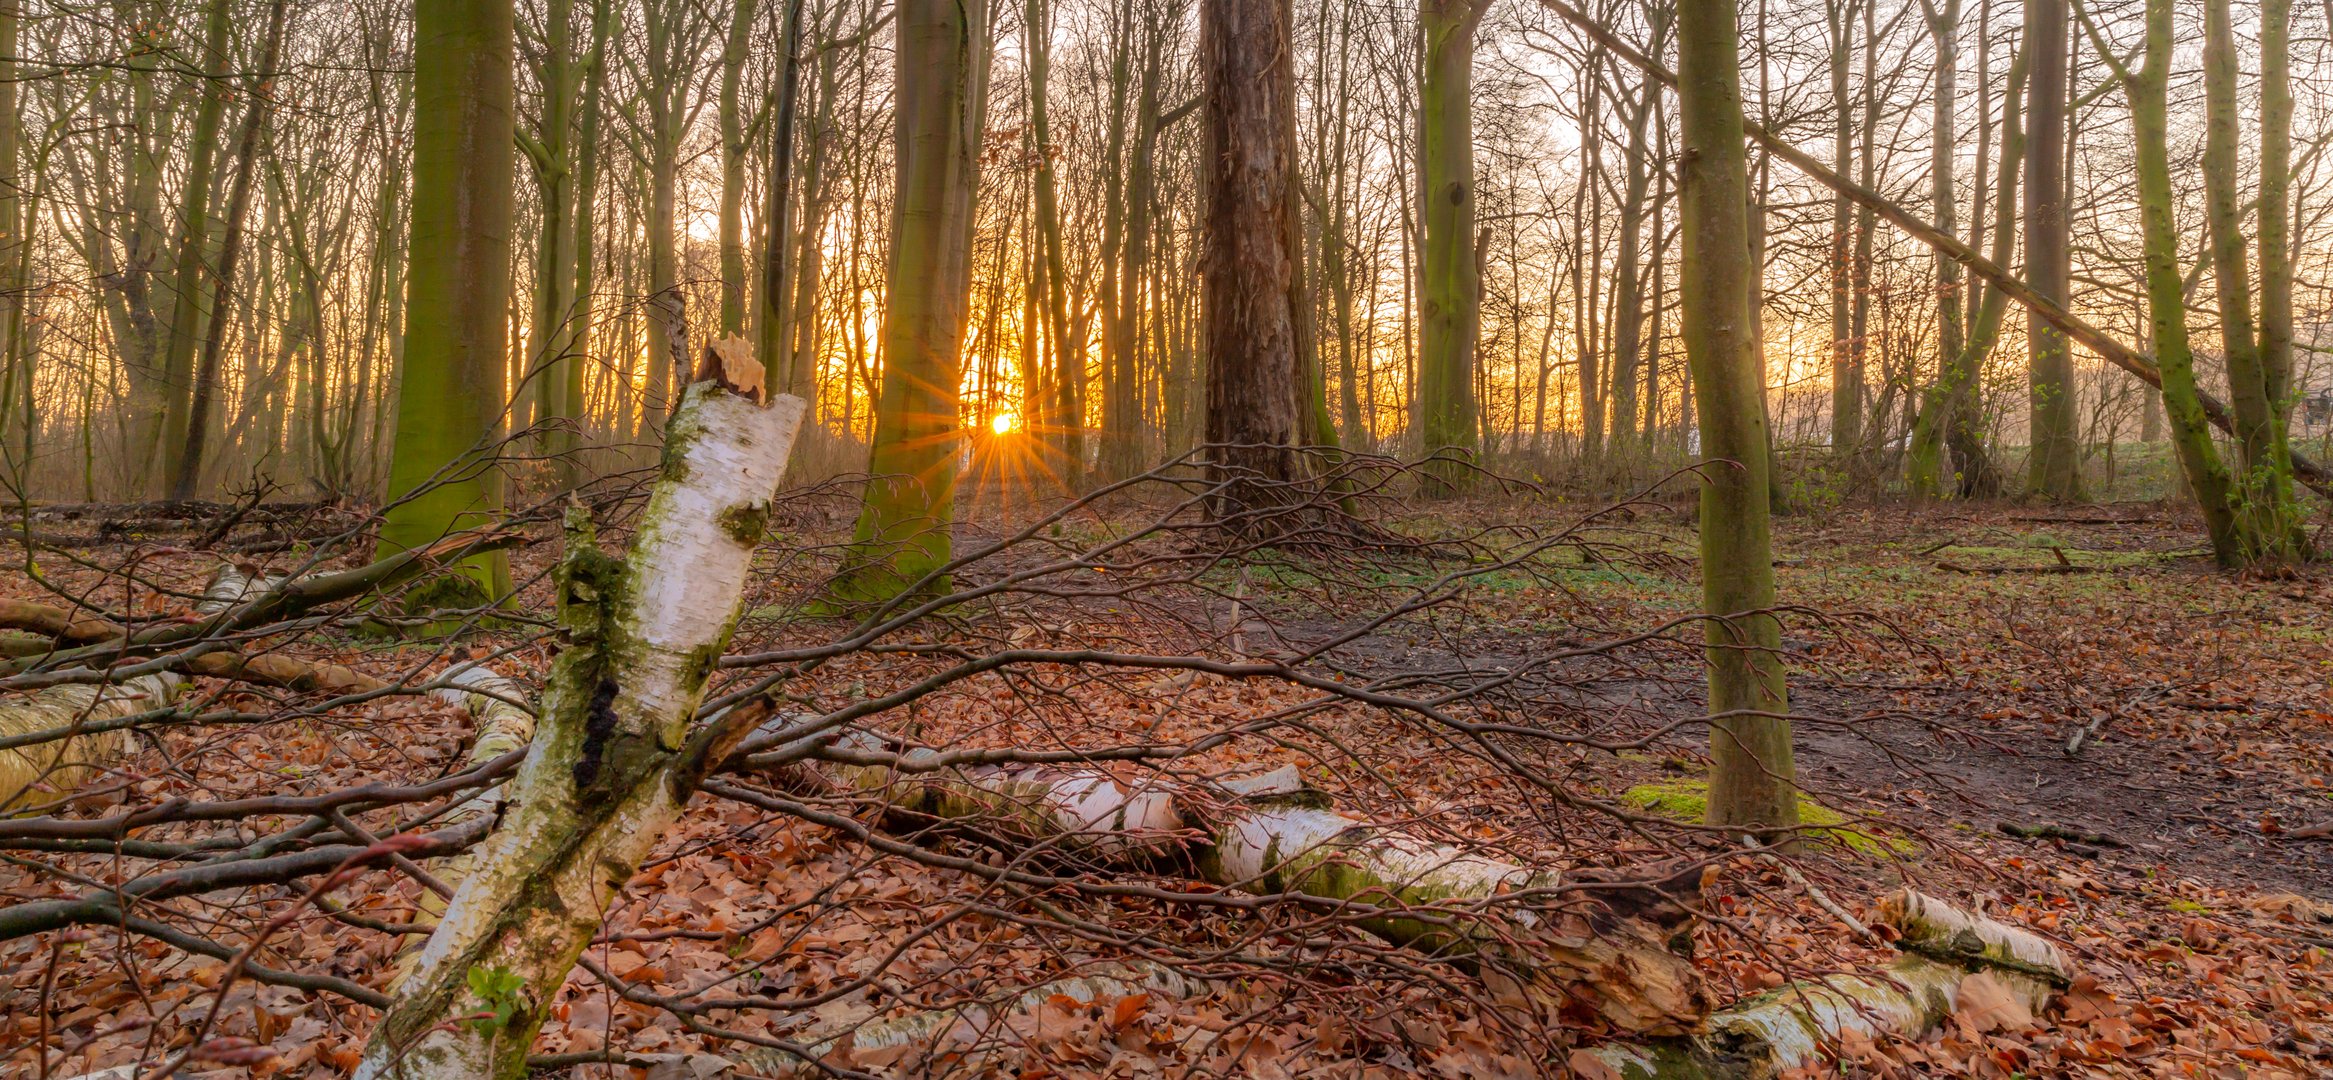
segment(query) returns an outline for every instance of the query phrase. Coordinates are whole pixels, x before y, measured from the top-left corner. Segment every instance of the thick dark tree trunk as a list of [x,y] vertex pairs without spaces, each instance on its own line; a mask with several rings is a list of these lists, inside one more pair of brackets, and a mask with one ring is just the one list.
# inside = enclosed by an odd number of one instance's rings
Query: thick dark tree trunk
[[1204,0],[1200,43],[1204,69],[1207,129],[1202,159],[1206,170],[1205,247],[1201,265],[1207,380],[1206,438],[1215,475],[1233,482],[1217,505],[1219,513],[1264,497],[1259,483],[1293,478],[1305,399],[1290,295],[1296,245],[1289,188],[1294,181],[1294,133],[1289,122],[1294,89],[1288,17],[1279,0]]

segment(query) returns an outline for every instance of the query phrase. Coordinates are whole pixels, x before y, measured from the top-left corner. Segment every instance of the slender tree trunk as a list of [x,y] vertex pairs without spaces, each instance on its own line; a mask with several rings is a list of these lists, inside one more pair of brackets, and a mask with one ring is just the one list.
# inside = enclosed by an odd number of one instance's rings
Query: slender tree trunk
[[896,181],[882,341],[883,361],[866,493],[845,578],[836,589],[846,599],[887,599],[915,586],[950,560],[958,450],[962,344],[966,327],[972,231],[988,65],[987,9],[977,0],[901,0],[897,14]]
[[[1625,188],[1620,210],[1617,262],[1616,310],[1611,434],[1617,456],[1626,464],[1636,452],[1640,413],[1638,388],[1645,362],[1643,354],[1644,304],[1640,233],[1643,229],[1652,163],[1649,159],[1648,128],[1654,99],[1663,91],[1650,77],[1643,80],[1639,98],[1631,108],[1625,166]],[[1653,27],[1651,49],[1662,51],[1667,19],[1666,9],[1647,5],[1647,16]]]
[[[1861,444],[1862,382],[1857,367],[1857,345],[1854,339],[1855,273],[1851,204],[1844,195],[1835,195],[1832,204],[1832,232],[1830,250],[1832,373],[1831,444],[1834,456],[1844,464]],[[1858,7],[1873,0],[1829,0],[1829,73],[1833,115],[1833,169],[1847,176],[1854,153],[1854,127],[1849,84],[1853,29]]]
[[212,302],[213,314],[195,373],[184,434],[185,442],[170,480],[169,497],[175,500],[191,499],[198,481],[210,432],[210,414],[218,393],[219,371],[249,202],[259,142],[275,68],[280,55],[288,0],[274,0],[258,69],[246,90],[247,106],[238,135]]
[[[22,121],[17,62],[21,33],[19,0],[0,0],[0,365],[6,365],[10,382],[21,383],[29,405],[34,390],[26,336],[26,290],[29,276],[23,272],[24,262],[31,250],[30,235],[34,208],[24,196],[28,180],[22,169]],[[14,482],[20,492],[27,490],[25,474],[32,466],[29,450],[15,466]],[[0,431],[5,431],[5,419],[0,417]]]
[[[1937,252],[1938,373],[1915,416],[1906,449],[1906,488],[1915,498],[1934,498],[1940,493],[1941,435],[1931,402],[1942,399],[1937,388],[1952,377],[1965,337],[1958,262]],[[1958,64],[1959,0],[1944,0],[1942,8],[1927,0],[1928,29],[1934,48],[1934,99],[1931,115],[1931,197],[1936,226],[1949,232],[1957,227],[1956,163],[1958,144],[1955,121]],[[1978,171],[1984,167],[1984,137],[1990,126],[1980,110]]]
[[[504,401],[504,338],[510,283],[514,100],[513,0],[417,0],[415,12],[415,116],[405,342],[389,490],[396,503],[386,512],[379,543],[388,552],[425,547],[452,531],[490,523],[503,512],[503,476],[491,463],[499,447]],[[508,567],[499,551],[472,558],[466,570],[494,597],[508,592]]]
[[165,400],[159,403],[161,423],[158,433],[143,435],[134,450],[142,455],[162,454],[157,478],[167,481],[179,471],[178,462],[186,443],[191,413],[193,372],[203,321],[209,314],[204,253],[210,238],[209,213],[214,169],[228,91],[226,83],[233,59],[226,40],[230,5],[228,0],[211,0],[206,19],[203,59],[208,67],[192,134],[191,158],[182,193],[172,315],[161,383]]
[[[1953,489],[1964,498],[1985,498],[2000,494],[2002,477],[1988,450],[1974,394],[1985,360],[1997,338],[2008,300],[2002,289],[1979,281],[1981,297],[1962,344],[1929,391],[1916,418],[1907,456],[1907,483],[1916,495],[1942,494],[1941,451],[1949,448],[1958,479]],[[2027,44],[2013,57],[2003,97],[2003,131],[1996,186],[1997,209],[1994,217],[1990,259],[1996,265],[2006,265],[2014,246],[2018,184],[2025,144],[2021,117],[2024,87],[2031,53],[2031,26],[2027,27]]]
[[1024,20],[1029,85],[1031,129],[1038,146],[1039,161],[1034,183],[1035,214],[1042,259],[1043,318],[1052,362],[1054,401],[1051,436],[1061,451],[1056,469],[1063,484],[1073,490],[1082,484],[1085,458],[1084,411],[1085,363],[1083,341],[1072,334],[1068,309],[1068,270],[1062,235],[1049,122],[1049,91],[1051,15],[1046,0],[1029,0]]
[[[2241,76],[2228,0],[2206,0],[2204,56],[2206,99],[2206,141],[2202,164],[2209,226],[2208,235],[2239,454],[2238,479],[2249,565],[2289,564],[2303,559],[2307,535],[2293,494],[2282,390],[2283,379],[2263,354],[2265,336],[2255,324],[2242,223],[2240,141],[2242,133],[2237,101]],[[2270,181],[2264,131],[2262,209],[2262,265],[2266,277],[2272,227],[2281,250],[2290,160],[2282,162]],[[2280,140],[2289,159],[2289,92],[2286,88]],[[2284,347],[2289,351],[2289,285],[2282,285]],[[2273,197],[2276,225],[2268,227]]]
[[[1419,424],[1424,455],[1452,449],[1470,457],[1479,449],[1477,426],[1479,407],[1474,386],[1481,292],[1475,222],[1477,202],[1473,148],[1472,85],[1474,34],[1490,0],[1421,0],[1419,15],[1423,77],[1419,87],[1418,154],[1422,246],[1418,292],[1421,302]],[[1442,474],[1447,481],[1462,474],[1452,469]]]
[[721,140],[721,190],[717,224],[721,277],[720,331],[725,337],[744,334],[748,316],[746,252],[743,215],[749,147],[742,86],[756,11],[756,0],[733,0],[724,47],[717,119]]
[[[1850,487],[1862,490],[1871,470],[1865,452],[1868,443],[1884,435],[1888,408],[1884,400],[1874,409],[1868,387],[1872,334],[1871,323],[1876,218],[1869,207],[1858,206],[1854,218],[1853,299],[1848,352],[1847,388],[1855,395],[1849,441],[1837,450],[1848,456]],[[1862,150],[1858,160],[1858,181],[1868,189],[1877,181],[1877,130],[1880,101],[1877,66],[1878,43],[1874,0],[1861,2],[1863,28],[1859,139]]]
[[577,212],[574,125],[579,84],[573,46],[574,0],[547,0],[543,55],[539,70],[543,101],[538,136],[528,145],[543,220],[535,260],[534,307],[531,323],[531,364],[525,394],[534,402],[533,421],[542,426],[541,449],[557,457],[569,448],[558,430],[574,421],[564,402],[564,345],[569,339],[565,323],[572,316]]
[[2145,61],[2141,69],[2125,80],[2134,133],[2152,335],[2165,403],[2182,469],[2199,503],[2217,560],[2224,566],[2242,566],[2249,556],[2235,481],[2217,453],[2200,399],[2185,313],[2186,300],[2168,148],[2168,82],[2173,55],[2172,22],[2173,0],[2148,0],[2146,7]]
[[[2070,261],[2063,191],[2066,168],[2066,108],[2069,98],[2068,0],[2031,0],[2026,9],[2030,35],[2029,143],[2025,163],[2025,242],[2027,283],[2035,293],[2062,307],[2069,302]],[[2081,500],[2079,422],[2073,365],[2066,336],[2039,314],[2028,318],[2029,364],[2029,459],[2027,493],[2059,501]]]
[[1746,296],[1751,288],[1748,188],[1739,76],[1739,34],[1732,0],[1678,0],[1678,25],[1682,152],[1680,159],[1684,248],[1682,261],[1683,331],[1697,397],[1705,465],[1701,507],[1700,542],[1709,672],[1709,712],[1713,718],[1709,818],[1712,825],[1787,828],[1798,823],[1791,740],[1776,619],[1767,494],[1768,453],[1759,372]]

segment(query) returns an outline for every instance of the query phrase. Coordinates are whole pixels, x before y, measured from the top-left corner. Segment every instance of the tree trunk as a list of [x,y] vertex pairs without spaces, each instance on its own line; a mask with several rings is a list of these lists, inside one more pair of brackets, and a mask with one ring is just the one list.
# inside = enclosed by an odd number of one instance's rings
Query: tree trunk
[[[1857,368],[1854,335],[1855,286],[1851,202],[1841,193],[1833,196],[1830,262],[1832,355],[1831,445],[1834,457],[1844,465],[1861,442],[1862,384]],[[1826,8],[1829,20],[1829,74],[1833,115],[1833,169],[1846,176],[1854,153],[1852,109],[1849,93],[1849,62],[1857,0],[1830,0]]]
[[1052,387],[1056,394],[1048,435],[1061,450],[1056,468],[1063,486],[1073,489],[1082,484],[1085,454],[1084,422],[1085,344],[1072,336],[1068,311],[1068,271],[1062,236],[1049,119],[1050,38],[1052,22],[1046,0],[1029,0],[1024,20],[1029,85],[1031,133],[1039,156],[1034,182],[1035,223],[1040,247],[1043,320],[1052,361]]
[[[1625,187],[1620,210],[1614,340],[1611,435],[1616,457],[1626,464],[1632,464],[1640,421],[1639,384],[1644,368],[1644,267],[1640,266],[1641,236],[1653,167],[1649,157],[1648,128],[1655,100],[1662,89],[1648,76],[1630,112]],[[1652,25],[1652,49],[1663,50],[1668,12],[1648,4],[1645,12]]]
[[744,334],[747,321],[746,257],[743,214],[749,148],[741,89],[751,43],[751,32],[756,10],[755,0],[732,0],[731,16],[724,44],[717,120],[721,139],[721,188],[717,227],[721,278],[720,332],[724,337]]
[[[2206,140],[2202,163],[2209,226],[2208,234],[2237,439],[2239,494],[2249,566],[2296,564],[2304,558],[2307,541],[2302,516],[2293,496],[2282,372],[2272,372],[2263,348],[2265,336],[2255,324],[2242,223],[2240,141],[2242,134],[2237,100],[2241,76],[2228,0],[2205,0],[2204,65],[2206,95]],[[2282,249],[2289,169],[2288,159],[2261,191],[2263,276],[2267,274],[2272,219],[2276,248]],[[2285,349],[2290,343],[2289,280],[2282,287]],[[2285,157],[2289,159],[2289,99],[2280,124]],[[2264,127],[2263,178],[2270,177],[2265,144],[2269,132]]]
[[1785,829],[1797,825],[1797,797],[1777,622],[1770,612],[1775,600],[1767,495],[1769,464],[1761,381],[1747,301],[1751,278],[1747,172],[1739,82],[1738,28],[1732,0],[1679,0],[1678,21],[1682,151],[1679,165],[1683,216],[1682,329],[1693,378],[1705,458],[1700,520],[1700,551],[1704,601],[1713,760],[1708,805],[1710,824]]
[[149,460],[159,450],[161,468],[153,475],[165,483],[178,472],[178,460],[185,447],[191,414],[193,369],[203,321],[211,312],[205,301],[207,292],[204,253],[209,243],[209,216],[212,179],[228,91],[227,81],[233,60],[227,44],[229,0],[212,0],[206,18],[203,58],[208,66],[192,132],[191,159],[181,195],[180,228],[174,276],[174,301],[161,380],[162,401],[155,404],[161,418],[158,432],[141,419],[148,432],[134,437],[133,451]]
[[1287,123],[1294,90],[1290,28],[1281,0],[1202,0],[1200,48],[1207,128],[1202,157],[1206,197],[1201,268],[1207,389],[1206,431],[1212,476],[1227,487],[1214,502],[1219,520],[1271,501],[1269,485],[1292,479],[1298,472],[1295,447],[1302,439],[1307,401],[1289,297],[1295,254],[1295,223],[1289,219],[1290,187],[1295,181],[1295,138]]
[[[245,91],[247,106],[238,135],[230,191],[225,209],[225,230],[216,267],[212,304],[213,312],[194,377],[184,432],[184,443],[169,481],[169,497],[175,501],[192,498],[199,478],[210,432],[210,414],[218,394],[219,370],[249,203],[259,140],[282,43],[288,0],[274,0],[257,73]],[[29,399],[33,388],[28,384],[23,388]]]
[[2172,0],[2148,0],[2146,7],[2145,59],[2141,69],[2126,79],[2136,150],[2137,179],[2142,213],[2144,253],[2155,358],[2161,374],[2163,396],[2181,466],[2202,512],[2216,558],[2223,566],[2244,566],[2250,553],[2238,504],[2240,494],[2213,441],[2201,402],[2186,322],[2185,293],[2168,146],[2168,82],[2173,55]]
[[[2066,107],[2069,99],[2068,44],[2068,0],[2031,0],[2026,9],[2030,33],[2028,121],[2029,129],[2024,189],[2026,281],[2035,293],[2062,307],[2069,303],[2070,264],[2068,223],[2063,202],[2066,170]],[[2037,314],[2029,316],[2029,442],[2028,493],[2055,501],[2081,500],[2077,389],[2067,337],[2047,319]]]
[[[1126,784],[1108,772],[1074,767],[976,767],[906,772],[884,764],[792,768],[782,784],[871,795],[907,820],[973,820],[1017,838],[1132,862],[1154,857],[1199,835],[1192,863],[1209,884],[1253,894],[1301,896],[1329,904],[1369,904],[1384,910],[1355,924],[1381,940],[1452,960],[1554,1009],[1582,1008],[1622,1031],[1673,1035],[1691,1029],[1711,1008],[1701,977],[1672,943],[1691,934],[1690,899],[1697,890],[1696,875],[1663,874],[1649,883],[1641,871],[1562,874],[1523,866],[1332,808],[1325,794],[1305,787],[1292,767],[1219,785]],[[852,732],[837,741],[846,750],[881,755],[888,748],[874,736]],[[1575,889],[1599,902],[1577,905],[1559,900]],[[936,756],[929,748],[909,747],[901,762]]]
[[875,412],[868,484],[844,578],[836,584],[839,598],[888,599],[911,587],[944,588],[944,581],[921,583],[950,560],[958,450],[962,344],[966,327],[973,217],[988,69],[986,7],[977,0],[902,0],[897,15],[896,182],[883,330],[883,367]]
[[707,351],[705,378],[691,386],[669,429],[666,468],[623,561],[598,552],[584,511],[570,511],[568,550],[561,564],[560,626],[566,642],[545,685],[539,727],[494,834],[457,891],[373,1034],[355,1075],[366,1080],[465,1080],[522,1077],[534,1036],[578,956],[597,932],[610,896],[638,867],[695,792],[694,762],[725,756],[719,748],[690,739],[690,724],[716,655],[734,627],[764,521],[804,413],[800,398],[784,397],[760,405],[760,369],[743,340],[729,339]]
[[[389,552],[424,547],[449,533],[493,521],[503,509],[502,473],[488,463],[497,451],[506,394],[504,383],[505,328],[510,284],[514,112],[512,0],[418,0],[415,12],[415,116],[405,342],[389,488],[395,503],[386,511],[379,542]],[[465,570],[494,597],[508,592],[507,560],[496,551],[471,559]]]
[[[1478,449],[1477,420],[1479,407],[1474,385],[1481,288],[1476,247],[1476,206],[1471,97],[1475,29],[1491,0],[1421,0],[1418,19],[1424,55],[1418,101],[1421,252],[1418,291],[1421,302],[1419,416],[1422,455],[1452,450],[1471,458]],[[1453,468],[1438,474],[1452,481],[1462,473]]]
[[[1907,452],[1907,486],[1915,496],[1935,496],[1944,492],[1941,474],[1943,452],[1948,448],[1958,476],[1953,490],[1966,499],[1998,496],[2002,485],[1999,468],[1991,459],[1973,392],[1997,337],[2008,299],[2003,289],[1986,284],[1960,349],[1951,355],[1924,399],[1914,425]],[[2003,131],[1997,178],[1997,206],[1989,255],[1995,265],[2006,265],[2014,246],[2018,183],[2025,143],[2022,118],[2023,91],[2031,52],[2029,26],[2027,44],[2012,60],[2003,99]]]

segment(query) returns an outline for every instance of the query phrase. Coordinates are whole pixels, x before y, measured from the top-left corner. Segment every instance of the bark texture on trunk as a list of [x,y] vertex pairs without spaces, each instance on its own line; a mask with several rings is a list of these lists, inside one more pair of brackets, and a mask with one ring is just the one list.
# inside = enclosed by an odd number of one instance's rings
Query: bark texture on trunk
[[1770,538],[1769,465],[1762,371],[1750,302],[1753,267],[1736,17],[1731,0],[1681,0],[1678,15],[1683,240],[1681,325],[1694,386],[1705,459],[1700,514],[1700,549],[1708,672],[1708,711],[1712,718],[1712,763],[1708,808],[1711,825],[1788,829],[1798,822],[1788,707],[1780,656]]
[[[493,466],[504,410],[514,155],[514,12],[511,0],[418,0],[415,12],[415,122],[405,341],[388,494],[402,500],[387,509],[379,541],[388,552],[425,547],[456,531],[488,523],[503,512],[503,474]],[[498,552],[477,558],[469,571],[492,597],[508,592],[507,563]]]
[[1203,341],[1207,370],[1206,436],[1213,475],[1228,487],[1214,508],[1220,518],[1271,501],[1271,484],[1293,478],[1309,402],[1297,347],[1295,314],[1289,302],[1297,248],[1290,194],[1296,165],[1294,133],[1288,125],[1294,94],[1292,43],[1286,8],[1279,0],[1202,0],[1201,41],[1206,127],[1202,159],[1205,175],[1204,250],[1201,258]]
[[988,66],[988,13],[983,0],[902,0],[897,17],[896,183],[883,331],[883,357],[867,486],[846,574],[836,591],[846,600],[887,600],[939,570],[951,559],[955,487],[960,439],[959,397],[970,284],[971,245]]
[[669,429],[663,472],[624,560],[600,553],[581,508],[569,511],[569,549],[560,565],[562,651],[544,692],[539,732],[510,787],[502,822],[463,880],[368,1044],[358,1077],[442,1080],[523,1076],[527,1051],[553,997],[598,927],[607,901],[679,815],[695,784],[677,770],[688,759],[689,723],[712,667],[734,626],[753,555],[805,409],[798,397],[759,403],[762,370],[741,341],[708,351],[707,377],[691,386]]

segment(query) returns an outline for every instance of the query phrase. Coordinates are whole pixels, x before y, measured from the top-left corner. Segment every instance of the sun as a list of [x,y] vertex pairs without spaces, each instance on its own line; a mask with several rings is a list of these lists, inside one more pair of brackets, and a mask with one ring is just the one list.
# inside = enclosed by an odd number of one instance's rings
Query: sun
[[1010,434],[1015,430],[1019,422],[1017,414],[1011,411],[1001,411],[992,417],[989,425],[994,435],[1001,436]]

